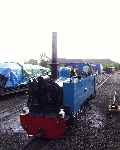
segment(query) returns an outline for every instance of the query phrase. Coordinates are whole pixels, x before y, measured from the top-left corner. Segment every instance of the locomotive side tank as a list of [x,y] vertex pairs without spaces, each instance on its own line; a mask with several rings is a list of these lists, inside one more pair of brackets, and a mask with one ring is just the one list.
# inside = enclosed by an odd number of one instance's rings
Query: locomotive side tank
[[92,72],[90,64],[88,64],[84,63],[83,65],[82,63],[82,69],[78,66],[76,74],[77,78],[75,77],[76,76],[72,77],[72,81],[70,73],[71,71],[70,67],[62,67],[59,72],[59,78],[57,83],[60,85],[59,81],[60,82],[63,83],[63,100],[63,105],[69,108],[73,115],[74,114],[78,112],[85,101],[86,101],[90,98],[91,98],[95,97],[96,93],[96,78],[94,74]]
[[63,86],[64,100],[64,105],[69,107],[72,113],[75,114],[78,112],[83,104],[84,103],[89,99],[87,98],[91,98],[95,96],[96,92],[95,85],[96,87],[95,82],[95,76],[89,76],[85,78],[83,78],[79,81],[78,82],[75,78],[72,83],[66,82],[66,84],[65,82]]

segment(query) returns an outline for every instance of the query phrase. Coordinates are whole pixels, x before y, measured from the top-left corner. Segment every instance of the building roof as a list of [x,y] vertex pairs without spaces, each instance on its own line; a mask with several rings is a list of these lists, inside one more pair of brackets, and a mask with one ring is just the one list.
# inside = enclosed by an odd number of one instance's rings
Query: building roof
[[99,64],[110,64],[115,63],[115,62],[109,59],[70,59],[62,58],[58,58],[58,63],[64,64],[65,62],[65,64],[70,63],[86,63]]

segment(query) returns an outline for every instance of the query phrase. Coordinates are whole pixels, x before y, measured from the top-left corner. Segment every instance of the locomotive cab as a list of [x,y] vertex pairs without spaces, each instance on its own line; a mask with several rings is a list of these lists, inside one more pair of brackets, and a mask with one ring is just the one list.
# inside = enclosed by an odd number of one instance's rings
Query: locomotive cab
[[27,104],[31,113],[48,113],[52,112],[57,113],[58,109],[62,104],[63,99],[62,94],[63,96],[62,92],[63,94],[62,88],[61,88],[51,80],[49,79],[44,79],[41,77],[37,78],[39,79],[34,79],[32,83],[31,81],[29,84],[29,95],[28,102]]

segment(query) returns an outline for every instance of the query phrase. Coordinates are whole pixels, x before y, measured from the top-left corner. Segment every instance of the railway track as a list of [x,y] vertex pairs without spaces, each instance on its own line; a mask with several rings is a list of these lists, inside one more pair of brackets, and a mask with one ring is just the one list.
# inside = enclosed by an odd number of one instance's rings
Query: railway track
[[10,107],[2,110],[0,112],[0,120],[2,120],[2,121],[7,119],[10,118],[11,118],[16,115],[20,113],[21,112],[23,107],[26,106],[26,103],[22,103],[24,104],[19,104],[14,107]]
[[96,83],[97,86],[97,88],[98,90],[101,86],[102,88],[102,86],[106,81],[107,83],[107,80],[113,75],[110,75],[108,76],[101,81],[97,84]]
[[0,95],[1,97],[13,94],[21,93],[29,91],[28,90],[28,88],[19,88],[15,90],[4,90],[0,89]]

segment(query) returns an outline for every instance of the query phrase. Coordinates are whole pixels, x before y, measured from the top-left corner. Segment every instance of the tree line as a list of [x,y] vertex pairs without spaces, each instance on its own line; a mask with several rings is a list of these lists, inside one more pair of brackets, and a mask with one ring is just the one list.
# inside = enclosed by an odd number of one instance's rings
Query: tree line
[[24,62],[24,64],[26,64],[39,65],[45,67],[49,67],[49,63],[50,59],[45,53],[41,53],[43,54],[40,54],[40,59],[39,60],[33,59],[29,59],[29,60]]

